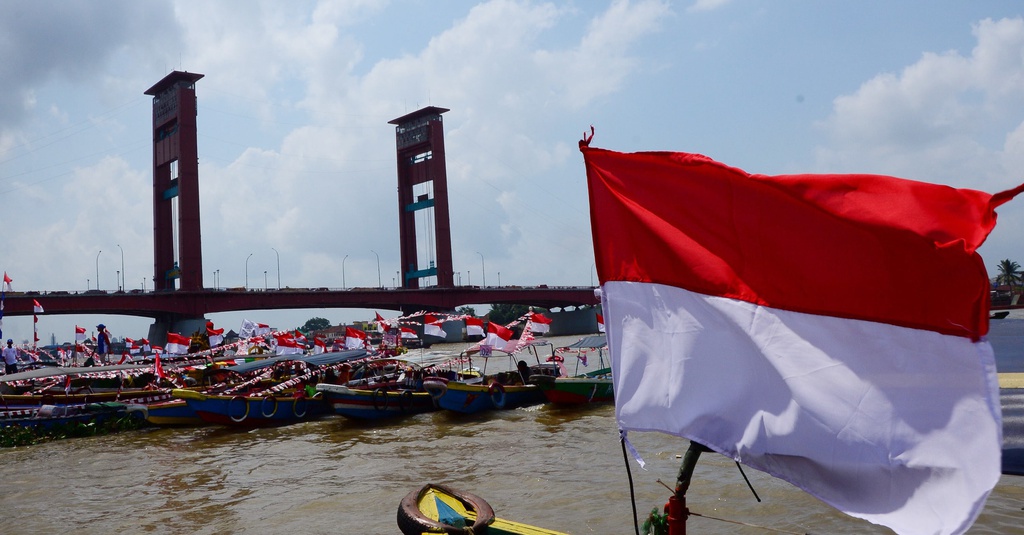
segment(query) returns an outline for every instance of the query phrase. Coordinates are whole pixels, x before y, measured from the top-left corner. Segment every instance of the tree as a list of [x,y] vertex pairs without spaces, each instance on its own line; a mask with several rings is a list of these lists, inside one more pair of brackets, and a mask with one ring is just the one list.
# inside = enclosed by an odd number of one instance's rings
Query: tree
[[456,312],[461,315],[466,315],[476,317],[476,312],[473,306],[469,306],[457,307]]
[[[502,325],[505,325],[517,319],[527,313],[530,309],[528,305],[508,304],[493,304],[489,314],[489,321]],[[534,307],[534,312],[545,312],[545,309]]]
[[318,317],[313,317],[305,322],[305,323],[299,330],[307,333],[326,329],[332,326],[330,321],[324,318]]
[[1003,284],[1009,286],[1012,293],[1015,286],[1019,285],[1022,281],[1021,272],[1021,266],[1015,261],[1008,259],[1004,259],[998,264],[999,274],[996,279],[997,284]]

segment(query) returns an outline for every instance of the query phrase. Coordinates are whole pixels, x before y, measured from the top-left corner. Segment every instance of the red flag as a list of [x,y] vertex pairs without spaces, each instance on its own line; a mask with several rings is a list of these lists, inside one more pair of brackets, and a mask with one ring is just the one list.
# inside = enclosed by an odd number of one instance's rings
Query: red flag
[[605,332],[605,327],[604,318],[602,314],[596,314],[596,316],[598,327],[599,332]]
[[375,312],[375,320],[377,324],[377,332],[386,332],[390,327],[388,323],[379,313]]
[[588,147],[588,140],[580,143],[587,169],[595,253],[612,360],[617,420],[622,430],[657,430],[685,437],[790,482],[848,514],[904,532],[953,533],[968,529],[1000,476],[1000,407],[992,348],[987,341],[989,290],[984,264],[976,251],[996,223],[994,209],[1019,193],[1024,186],[995,195],[875,175],[751,175],[696,154],[658,152],[625,154]]
[[13,281],[7,274],[5,270],[3,277],[4,290],[9,291],[13,291],[11,286],[11,282],[13,282]]
[[[72,382],[71,377],[70,375],[65,375],[64,384],[65,394],[68,395],[70,394],[71,386]],[[6,273],[5,276],[6,278]]]
[[75,330],[75,341],[80,342],[85,341],[86,337],[86,329],[76,325]]
[[161,363],[160,354],[158,350],[155,354],[155,365],[154,372],[157,377],[161,379],[165,379],[165,374]]

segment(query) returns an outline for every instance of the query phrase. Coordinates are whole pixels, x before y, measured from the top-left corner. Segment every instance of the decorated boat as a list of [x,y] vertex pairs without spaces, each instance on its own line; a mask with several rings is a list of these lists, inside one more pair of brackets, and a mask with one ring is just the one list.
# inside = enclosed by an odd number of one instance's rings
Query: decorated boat
[[144,419],[147,408],[143,405],[113,402],[64,405],[48,405],[27,409],[8,410],[0,411],[0,428],[4,428],[17,426],[36,429],[49,429],[60,425],[100,423],[116,418],[128,417]]
[[[556,349],[557,356],[562,358],[575,350],[576,368],[574,375],[567,377],[540,374],[531,376],[529,381],[541,389],[549,402],[556,404],[571,405],[614,401],[614,391],[611,370],[605,363],[604,352],[607,346],[606,336],[602,335],[584,337],[571,345]],[[588,366],[591,354],[596,352],[597,360],[596,369],[582,373],[579,372],[579,365]]]
[[[477,345],[464,352],[458,360],[468,365],[462,370],[424,379],[423,387],[437,402],[440,408],[468,414],[497,409],[509,409],[542,403],[546,400],[543,391],[534,384],[530,384],[530,377],[541,375],[557,376],[562,374],[561,367],[555,361],[541,362],[538,348],[544,346],[551,347],[550,342],[534,341],[520,348],[532,354],[537,364],[528,365],[525,360],[516,361],[516,354]],[[488,362],[494,359],[508,359],[509,370],[487,375]],[[484,368],[478,371],[473,365],[472,358],[483,359]]]
[[236,377],[248,377],[243,381],[234,383],[226,389],[215,387],[206,392],[187,389],[175,389],[171,392],[174,398],[183,400],[204,422],[237,427],[262,427],[282,425],[316,418],[327,413],[328,408],[321,395],[316,392],[314,384],[343,366],[369,356],[365,350],[356,349],[347,351],[323,353],[315,355],[283,355],[223,368],[217,371]]
[[418,535],[435,533],[464,534],[468,533],[498,535],[565,535],[558,532],[496,517],[493,508],[483,499],[478,496],[443,485],[430,483],[415,491],[410,492],[401,502],[397,514],[397,521],[400,531],[405,535]]

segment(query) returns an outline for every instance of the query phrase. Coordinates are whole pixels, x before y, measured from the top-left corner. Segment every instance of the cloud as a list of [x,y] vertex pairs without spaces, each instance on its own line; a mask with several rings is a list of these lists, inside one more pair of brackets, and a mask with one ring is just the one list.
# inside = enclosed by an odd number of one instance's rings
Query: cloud
[[883,73],[866,82],[856,92],[835,98],[832,114],[823,125],[830,136],[830,146],[819,151],[820,166],[832,169],[864,169],[943,182],[958,186],[988,189],[1008,186],[1020,173],[1011,166],[1020,160],[1018,136],[1024,116],[1024,111],[1007,114],[1006,110],[1021,110],[1024,103],[1024,25],[1024,18],[997,20],[983,20],[974,27],[977,44],[968,56],[952,50],[944,53],[925,53],[920,60],[897,73]]

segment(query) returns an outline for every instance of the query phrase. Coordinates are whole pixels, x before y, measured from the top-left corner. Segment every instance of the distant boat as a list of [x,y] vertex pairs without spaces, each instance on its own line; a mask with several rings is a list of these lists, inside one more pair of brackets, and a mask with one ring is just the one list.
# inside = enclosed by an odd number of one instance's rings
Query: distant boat
[[[466,351],[460,356],[459,360],[467,363],[468,368],[458,373],[458,378],[431,377],[425,378],[423,384],[424,389],[431,394],[441,408],[457,412],[471,414],[494,409],[511,409],[545,402],[544,392],[538,387],[529,383],[530,377],[538,375],[560,375],[560,368],[554,363],[541,363],[537,349],[541,345],[552,346],[549,342],[536,341],[525,348],[533,354],[536,361],[535,365],[526,365],[525,361],[515,362],[515,355],[496,349],[491,354],[484,356],[478,348]],[[489,375],[486,373],[487,363],[491,358],[509,358],[510,370]],[[484,370],[473,369],[471,359],[475,357],[484,359]]]
[[[614,401],[614,390],[610,367],[605,364],[603,352],[607,346],[606,335],[586,337],[570,345],[559,349],[557,353],[562,356],[572,350],[576,350],[576,374],[569,377],[556,377],[548,375],[530,376],[530,382],[540,387],[548,401],[555,404],[574,405]],[[595,370],[579,374],[579,365],[589,359],[582,351],[597,350],[598,363]]]

